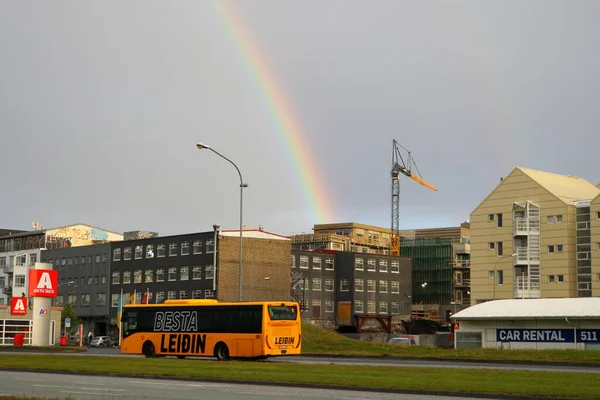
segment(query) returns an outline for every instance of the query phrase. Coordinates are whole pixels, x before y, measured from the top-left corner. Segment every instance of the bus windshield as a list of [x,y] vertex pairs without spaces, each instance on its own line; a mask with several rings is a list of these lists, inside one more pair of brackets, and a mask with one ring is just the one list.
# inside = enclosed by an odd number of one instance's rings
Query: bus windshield
[[268,306],[268,310],[269,314],[271,320],[297,320],[297,306]]

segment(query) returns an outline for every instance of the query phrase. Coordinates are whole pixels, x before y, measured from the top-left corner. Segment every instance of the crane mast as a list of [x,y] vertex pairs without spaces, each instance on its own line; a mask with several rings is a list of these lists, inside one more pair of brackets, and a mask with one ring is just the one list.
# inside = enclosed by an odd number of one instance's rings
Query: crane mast
[[[392,205],[391,210],[392,214],[391,218],[392,222],[391,230],[390,251],[390,255],[395,256],[400,256],[400,235],[399,222],[400,200],[400,173],[414,181],[432,190],[437,191],[437,188],[421,178],[416,164],[409,151],[403,147],[394,139],[393,141],[391,174],[392,186]],[[406,163],[402,156],[401,149],[406,150]],[[413,165],[418,175],[412,172]]]

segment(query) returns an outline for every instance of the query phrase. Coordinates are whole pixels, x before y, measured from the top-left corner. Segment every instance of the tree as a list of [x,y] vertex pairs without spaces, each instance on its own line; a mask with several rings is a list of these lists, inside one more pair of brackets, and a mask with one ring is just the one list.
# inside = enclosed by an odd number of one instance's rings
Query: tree
[[61,326],[64,331],[65,327],[65,318],[68,318],[67,317],[71,319],[71,327],[78,326],[79,324],[79,318],[75,313],[73,305],[70,303],[66,303],[63,307],[61,319]]

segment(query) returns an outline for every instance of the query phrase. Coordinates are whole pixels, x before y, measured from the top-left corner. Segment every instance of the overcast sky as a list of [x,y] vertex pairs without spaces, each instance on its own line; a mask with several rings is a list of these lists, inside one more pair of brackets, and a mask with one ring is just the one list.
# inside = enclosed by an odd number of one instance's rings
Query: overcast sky
[[[236,12],[276,78],[287,109],[299,124],[298,136],[314,161],[308,167],[293,160],[295,150],[287,147],[290,131],[280,128],[264,87],[230,31],[227,11],[208,1],[35,1],[0,2],[0,117],[2,176],[0,228],[29,229],[35,220],[47,228],[80,222],[115,231],[152,230],[162,235],[212,230],[214,222],[229,230],[239,227],[239,178],[233,166],[210,151],[196,149],[195,142],[204,141],[237,164],[249,186],[244,192],[244,224],[282,234],[309,232],[314,223],[353,221],[387,227],[391,225],[391,152],[393,138],[411,151],[423,178],[439,188],[435,193],[403,177],[401,184],[401,229],[456,225],[469,218],[469,214],[513,167],[520,166],[579,176],[599,184],[600,60],[598,53],[600,1],[400,1],[305,0],[301,1],[240,0],[227,2]],[[331,208],[323,221],[313,220],[318,204]],[[321,190],[306,183],[302,175],[309,167]]]

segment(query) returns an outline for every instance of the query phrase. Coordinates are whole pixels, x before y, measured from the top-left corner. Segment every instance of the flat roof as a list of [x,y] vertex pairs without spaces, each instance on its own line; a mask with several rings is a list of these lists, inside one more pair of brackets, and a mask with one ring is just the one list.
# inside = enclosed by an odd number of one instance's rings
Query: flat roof
[[538,319],[543,318],[552,319],[579,318],[600,319],[600,297],[592,297],[588,298],[555,298],[533,299],[510,299],[490,301],[475,305],[460,311],[451,316],[451,319],[460,320],[480,320],[503,319]]

